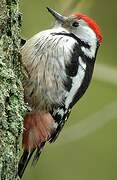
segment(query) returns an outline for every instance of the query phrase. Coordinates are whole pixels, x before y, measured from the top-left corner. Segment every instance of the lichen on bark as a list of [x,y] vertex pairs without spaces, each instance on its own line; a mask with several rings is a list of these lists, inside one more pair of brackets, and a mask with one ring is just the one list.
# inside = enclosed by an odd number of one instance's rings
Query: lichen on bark
[[22,131],[23,118],[22,118],[24,113],[26,109],[24,104],[23,95],[23,90],[21,82],[21,78],[20,57],[20,32],[21,16],[18,9],[19,1],[17,0],[1,0],[0,3],[0,179],[3,180],[15,180],[19,179],[17,175],[17,170],[19,154],[19,137]]

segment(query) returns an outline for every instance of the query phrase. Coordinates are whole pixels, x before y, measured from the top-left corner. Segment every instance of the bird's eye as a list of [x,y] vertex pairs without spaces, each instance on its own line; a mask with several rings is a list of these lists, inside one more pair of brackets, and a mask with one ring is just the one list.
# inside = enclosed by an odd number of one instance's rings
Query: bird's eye
[[74,27],[78,27],[79,25],[80,24],[76,21],[72,23],[73,28]]

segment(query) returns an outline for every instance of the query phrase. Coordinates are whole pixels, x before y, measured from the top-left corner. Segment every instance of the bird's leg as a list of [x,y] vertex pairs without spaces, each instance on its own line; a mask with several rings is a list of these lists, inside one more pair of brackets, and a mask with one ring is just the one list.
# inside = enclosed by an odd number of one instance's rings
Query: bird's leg
[[32,113],[27,113],[24,118],[24,123],[23,140],[23,148],[26,150],[30,151],[35,148],[38,147],[40,147],[41,143],[46,142],[50,138],[52,134],[55,130],[56,128],[56,124],[50,113],[46,112],[30,112]]

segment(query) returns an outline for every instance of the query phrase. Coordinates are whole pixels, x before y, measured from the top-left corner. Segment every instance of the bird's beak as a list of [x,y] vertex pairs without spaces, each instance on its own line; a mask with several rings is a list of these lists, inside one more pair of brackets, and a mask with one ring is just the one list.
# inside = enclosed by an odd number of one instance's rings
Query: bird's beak
[[66,17],[61,15],[61,14],[58,13],[54,10],[48,7],[47,6],[47,10],[53,15],[56,20],[62,23],[64,23],[65,22],[67,18]]

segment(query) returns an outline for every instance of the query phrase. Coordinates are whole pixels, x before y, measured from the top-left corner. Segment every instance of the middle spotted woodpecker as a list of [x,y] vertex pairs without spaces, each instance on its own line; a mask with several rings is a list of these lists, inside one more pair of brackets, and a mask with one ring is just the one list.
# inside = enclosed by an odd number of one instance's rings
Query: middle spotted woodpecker
[[58,136],[65,123],[68,118],[72,108],[76,103],[83,95],[88,87],[91,80],[95,62],[96,58],[97,51],[102,41],[102,37],[99,26],[90,18],[84,14],[76,13],[68,17],[63,16],[58,13],[51,8],[47,8],[49,12],[53,15],[56,20],[54,27],[50,29],[42,31],[35,35],[24,44],[21,51],[22,57],[22,63],[25,68],[27,72],[27,77],[23,83],[25,103],[26,101],[33,111],[27,113],[24,118],[23,144],[24,152],[20,160],[19,165],[18,173],[21,178],[27,165],[34,151],[35,151],[33,160],[33,164],[35,164],[39,158],[41,152],[44,146],[47,141],[54,142]]

